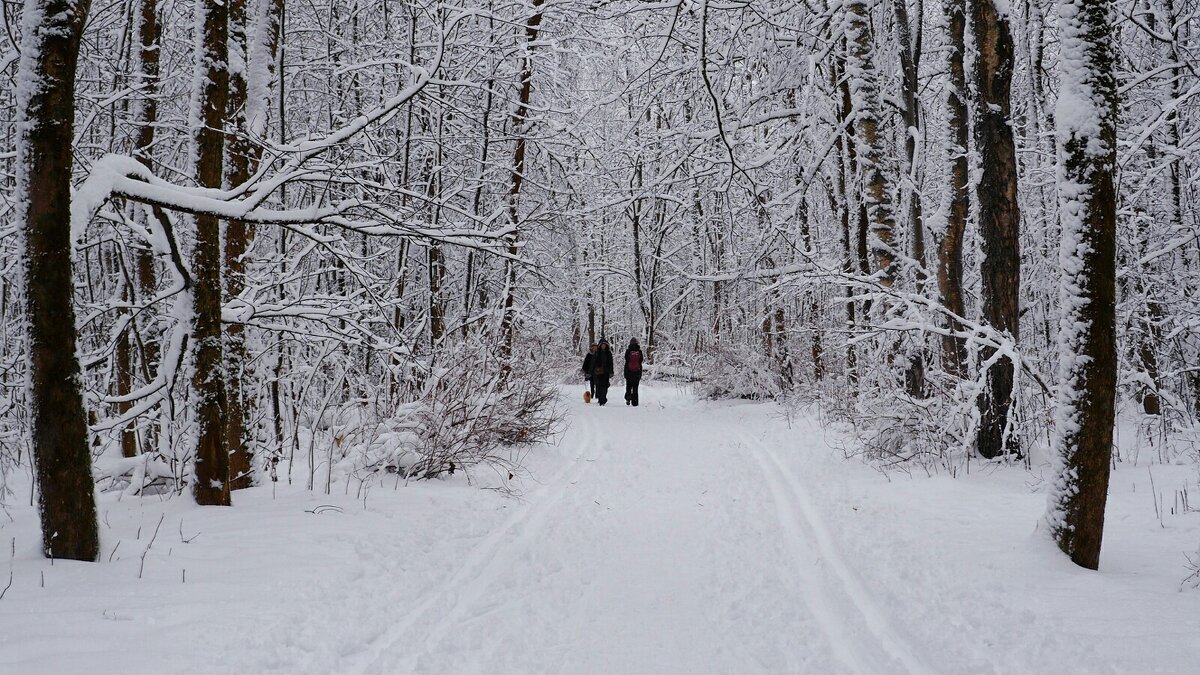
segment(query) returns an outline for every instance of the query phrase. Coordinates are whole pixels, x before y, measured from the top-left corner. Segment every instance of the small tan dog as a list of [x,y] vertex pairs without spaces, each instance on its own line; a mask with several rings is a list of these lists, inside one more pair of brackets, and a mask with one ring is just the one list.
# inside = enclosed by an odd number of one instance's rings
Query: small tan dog
[[583,394],[583,399],[586,404],[590,404],[592,400],[592,395],[590,391],[585,391]]

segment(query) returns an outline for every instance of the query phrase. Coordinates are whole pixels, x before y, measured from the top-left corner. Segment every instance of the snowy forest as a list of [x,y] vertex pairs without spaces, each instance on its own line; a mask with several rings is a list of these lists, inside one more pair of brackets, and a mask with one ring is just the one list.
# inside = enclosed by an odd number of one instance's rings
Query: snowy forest
[[[36,602],[54,561],[125,559],[140,578],[221,531],[240,531],[280,494],[297,494],[312,520],[324,509],[365,511],[386,490],[399,496],[387,527],[399,527],[412,502],[482,492],[449,510],[461,522],[476,518],[464,502],[535,498],[564,447],[641,448],[616,463],[631,489],[655,472],[648,433],[685,444],[670,469],[738,475],[757,457],[785,527],[801,514],[796,531],[834,564],[845,594],[813,603],[820,608],[853,607],[831,660],[848,672],[937,672],[936,652],[917,647],[871,588],[889,584],[852,570],[818,513],[830,503],[790,464],[797,430],[830,442],[821,482],[950,480],[943,514],[988,491],[970,480],[994,479],[1036,501],[1002,545],[1014,547],[1033,535],[1057,552],[1019,555],[1066,576],[1107,566],[1106,509],[1130,533],[1171,530],[1170,540],[1113,554],[1114,565],[1158,558],[1173,608],[1200,603],[1200,4],[1193,0],[0,0],[0,518],[14,602]],[[645,352],[643,404],[684,406],[696,428],[652,429],[656,413],[645,405],[635,418],[577,401],[588,348],[604,338],[618,357],[635,337]],[[362,664],[309,661],[247,667],[252,672],[475,672],[472,662],[386,661],[390,648],[413,638],[407,632],[371,640]],[[1197,656],[1195,615],[1173,624],[1162,673]],[[776,434],[768,441],[732,440],[722,449],[699,448],[707,409],[727,428]],[[440,583],[477,583],[500,572],[476,548],[454,577]],[[761,662],[767,672],[825,672],[819,660]],[[458,605],[424,639],[442,641],[469,609]],[[855,635],[883,646],[863,660],[846,650]],[[137,537],[107,520],[119,511],[137,518]],[[597,663],[559,662],[554,672],[597,672]],[[501,535],[552,518],[549,506]],[[427,623],[414,613],[391,619],[415,631]],[[423,613],[448,598],[408,597]],[[195,545],[187,536],[189,518],[207,524]],[[158,541],[180,521],[173,555]],[[522,661],[502,661],[500,672],[530,672]],[[13,673],[41,662],[1,660]]]

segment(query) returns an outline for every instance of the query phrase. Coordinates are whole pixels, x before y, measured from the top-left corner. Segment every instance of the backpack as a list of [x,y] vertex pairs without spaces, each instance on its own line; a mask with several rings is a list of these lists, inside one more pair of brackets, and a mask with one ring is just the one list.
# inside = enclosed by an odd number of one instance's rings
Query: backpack
[[642,368],[642,355],[641,351],[634,351],[629,354],[627,362],[627,369],[631,372],[641,372]]

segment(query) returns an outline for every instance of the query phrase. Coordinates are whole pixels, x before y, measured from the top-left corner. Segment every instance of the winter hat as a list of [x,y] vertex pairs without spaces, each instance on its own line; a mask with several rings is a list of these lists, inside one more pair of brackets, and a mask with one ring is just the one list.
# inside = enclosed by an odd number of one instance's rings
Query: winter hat
[[629,346],[632,347],[638,347],[640,346],[637,339],[635,338],[631,338],[630,341]]
[[608,346],[608,343],[606,339],[602,338],[598,341],[598,346]]

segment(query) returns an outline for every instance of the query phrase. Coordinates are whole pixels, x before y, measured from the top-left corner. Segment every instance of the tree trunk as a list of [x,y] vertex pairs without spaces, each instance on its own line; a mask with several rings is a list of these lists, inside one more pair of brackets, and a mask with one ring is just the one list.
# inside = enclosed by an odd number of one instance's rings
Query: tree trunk
[[[813,382],[818,385],[824,378],[825,374],[820,305],[818,289],[810,289],[807,293],[808,314],[807,321],[811,331],[810,344],[810,352],[813,369]],[[786,347],[785,336],[784,310],[781,304],[776,309],[775,321],[776,325],[778,350],[785,377],[785,384],[792,385],[794,375],[792,363]],[[809,214],[808,200],[806,196],[801,196],[797,211],[797,216],[800,225],[801,241],[806,251],[815,251]],[[782,299],[777,294],[775,302],[782,303]]]
[[[917,265],[915,279],[918,291],[923,293],[926,285],[926,249],[922,199],[917,161],[917,144],[921,123],[918,98],[918,75],[922,53],[923,19],[923,3],[917,2],[916,34],[911,29],[906,0],[893,0],[901,69],[901,113],[905,126],[904,139],[906,184],[908,188],[908,208],[912,256]],[[908,364],[905,374],[906,388],[910,396],[923,399],[926,395],[925,372],[924,336],[918,333],[916,343],[908,355]]]
[[[490,120],[493,108],[494,79],[488,79],[481,125],[482,140],[477,178],[477,184],[472,201],[472,213],[477,217],[481,216],[482,200],[491,144],[491,131]],[[466,270],[464,276],[463,309],[464,320],[461,334],[465,340],[469,335],[475,279],[475,251],[470,249],[467,253]],[[489,28],[493,25],[494,18],[489,14]]]
[[901,77],[902,81],[901,112],[906,127],[904,135],[905,143],[905,164],[909,193],[909,213],[912,241],[912,255],[919,267],[915,274],[919,287],[925,283],[925,262],[926,252],[922,202],[917,165],[917,142],[921,124],[919,104],[917,96],[919,87],[918,76],[922,52],[923,18],[922,5],[918,2],[915,37],[912,31],[906,4],[907,0],[892,0],[896,17],[898,46],[900,51]]
[[587,306],[588,336],[588,346],[596,344],[596,324],[595,307],[593,303],[589,302]]
[[[941,305],[957,316],[963,317],[966,311],[963,296],[963,240],[969,213],[969,171],[967,155],[969,139],[964,64],[965,42],[965,0],[946,0],[945,7],[950,36],[949,72],[950,84],[947,100],[949,131],[954,144],[950,159],[950,195],[946,226],[938,246],[938,285]],[[965,377],[967,358],[965,338],[951,335],[942,338],[942,363],[946,372],[957,377]],[[964,327],[956,320],[948,318],[946,325],[950,331],[961,331]]]
[[[195,462],[194,498],[199,505],[230,505],[229,459],[225,420],[228,410],[222,339],[222,261],[220,223],[216,216],[206,214],[196,216],[196,237],[192,262],[195,278],[194,307],[194,339],[196,351],[193,385],[198,402],[197,421],[199,426]],[[197,0],[197,11],[201,13],[201,70],[204,74],[199,95],[199,107],[202,125],[196,134],[196,178],[201,187],[220,189],[223,178],[224,122],[227,106],[229,83],[227,43],[229,4],[220,0]]]
[[866,251],[873,259],[875,271],[881,273],[881,283],[889,288],[894,281],[893,265],[895,254],[892,246],[894,225],[894,217],[889,185],[883,164],[884,154],[879,131],[880,119],[880,97],[871,38],[870,15],[867,0],[848,0],[847,9],[848,81],[852,103],[854,107],[856,155],[863,179],[865,212],[868,220],[867,228],[860,228],[860,237],[865,234]]
[[[132,376],[133,372],[132,357],[132,328],[127,328],[117,339],[114,358],[115,362],[115,394],[119,397],[127,397],[132,390]],[[137,456],[137,439],[136,426],[132,421],[126,423],[120,433],[120,444],[123,457],[130,458]],[[123,400],[114,404],[114,411],[118,416],[122,416],[129,412],[133,405],[131,401]],[[130,289],[126,289],[124,296],[125,300],[132,302],[134,296]]]
[[99,541],[86,419],[80,387],[80,369],[76,354],[76,332],[73,296],[70,205],[76,73],[82,31],[89,8],[89,0],[26,0],[19,80],[30,85],[17,91],[17,213],[14,221],[24,224],[27,267],[25,271],[30,381],[31,429],[44,553],[49,557],[91,561],[98,559]]
[[[533,13],[525,24],[526,39],[521,65],[521,76],[517,106],[511,122],[515,139],[510,178],[507,215],[511,233],[506,236],[509,255],[514,257],[519,254],[519,237],[520,211],[519,204],[526,166],[526,150],[532,89],[533,65],[533,48],[538,36],[543,16],[542,7],[545,0],[532,0]],[[511,259],[506,261],[506,283],[501,324],[501,352],[504,362],[503,368],[505,373],[510,371],[515,337],[515,300],[517,276],[517,263]]]
[[1047,514],[1049,528],[1060,548],[1078,565],[1097,570],[1101,547],[1114,425],[1117,361],[1116,338],[1116,122],[1119,98],[1114,70],[1112,15],[1108,1],[1085,3],[1063,1],[1059,7],[1062,36],[1061,97],[1073,103],[1069,110],[1060,105],[1058,117],[1060,222],[1062,230],[1060,258],[1063,265],[1061,287],[1063,314],[1060,325],[1060,386],[1058,397],[1056,451],[1058,466]]
[[[840,101],[837,105],[838,129],[835,138],[835,149],[838,159],[838,166],[835,174],[836,198],[843,251],[843,271],[848,275],[853,274],[857,268],[850,222],[851,198],[847,188],[847,175],[853,164],[853,144],[848,138],[852,117],[852,103],[848,84],[843,77],[845,60],[838,58],[834,63],[831,74],[832,84],[840,95]],[[857,318],[854,286],[848,284],[845,290],[845,305],[848,334],[853,335],[857,328]],[[852,385],[857,384],[857,353],[854,343],[848,340],[846,350],[846,372],[848,383]]]
[[[981,299],[984,319],[991,327],[1016,341],[1019,337],[1020,246],[1019,236],[1019,206],[1017,200],[1017,164],[1011,120],[1010,90],[1013,65],[1013,45],[1007,17],[999,14],[993,0],[971,0],[971,16],[977,50],[975,119],[974,128],[981,173],[977,193],[982,254],[981,271]],[[1014,382],[1014,364],[1008,356],[999,356],[987,371],[985,387],[977,402],[981,415],[976,448],[983,457],[992,458],[1007,453],[1020,453],[1017,435],[1009,428]],[[982,360],[987,361],[993,357],[994,350],[983,349]]]
[[[160,29],[155,0],[139,0],[134,20],[136,24],[138,79],[143,91],[137,100],[137,126],[133,154],[145,167],[152,168],[150,154],[154,139],[157,110]],[[135,342],[141,345],[141,364],[148,380],[157,366],[158,346],[154,336],[134,333],[139,327],[131,321],[128,331],[118,339],[115,357],[117,368],[116,394],[120,397],[127,397],[133,391],[134,373],[133,351]],[[148,245],[136,248],[134,276],[136,287],[126,289],[126,301],[133,302],[140,296],[151,297],[156,289],[157,281],[153,252]],[[138,449],[136,425],[131,421],[121,431],[121,445],[123,457],[134,457]],[[133,407],[132,400],[114,405],[115,412],[122,416]]]
[[[151,154],[155,138],[155,129],[158,119],[158,105],[161,44],[161,27],[156,0],[141,0],[139,28],[138,32],[141,75],[145,89],[140,102],[137,137],[135,142],[134,157],[147,168],[152,168]],[[139,249],[136,258],[138,287],[144,297],[152,297],[157,288],[158,278],[154,254],[148,245]],[[144,377],[149,381],[157,370],[159,358],[159,339],[156,334],[143,334],[141,341],[141,354]]]
[[[428,307],[431,353],[441,341],[445,333],[446,300],[443,294],[446,280],[446,258],[440,243],[431,241],[427,253],[427,266]],[[427,203],[432,206],[431,224],[435,229],[441,225],[441,207],[438,201],[438,196],[441,191],[442,169],[444,165],[444,129],[445,113],[439,110],[435,123],[431,125],[426,118],[422,125],[434,140],[436,147],[433,155],[429,157],[425,171],[425,184]]]
[[[248,49],[246,0],[228,0],[230,53],[240,65],[229,72],[229,88],[227,106],[227,118],[233,126],[228,142],[226,162],[227,184],[232,187],[248,181],[252,170],[252,145],[246,135],[249,131],[246,119]],[[243,392],[243,367],[246,361],[245,326],[237,320],[223,323],[226,387],[225,446],[229,456],[229,485],[231,490],[247,488],[253,484],[253,457],[245,437],[246,413]],[[228,220],[226,226],[224,245],[224,305],[238,299],[245,287],[246,253],[254,236],[254,226],[239,220]]]
[[[229,0],[229,42],[241,65],[230,72],[227,117],[234,126],[228,142],[226,181],[231,188],[248,181],[261,161],[262,147],[250,141],[248,134],[260,135],[266,119],[249,119],[253,109],[256,117],[265,116],[265,100],[253,100],[251,96],[251,50],[248,36],[255,23],[247,14],[246,0]],[[247,361],[245,326],[237,321],[223,323],[226,371],[227,412],[225,416],[225,441],[229,456],[230,490],[244,489],[253,486],[253,450],[246,431],[246,422],[252,417],[244,393],[244,368]],[[245,290],[247,257],[256,235],[254,224],[231,219],[226,226],[224,246],[224,302],[229,303],[237,299]],[[258,55],[268,64],[267,73],[272,72],[279,41],[283,0],[274,0],[266,6],[262,29],[267,31],[264,54]],[[265,90],[258,93],[265,97]]]

